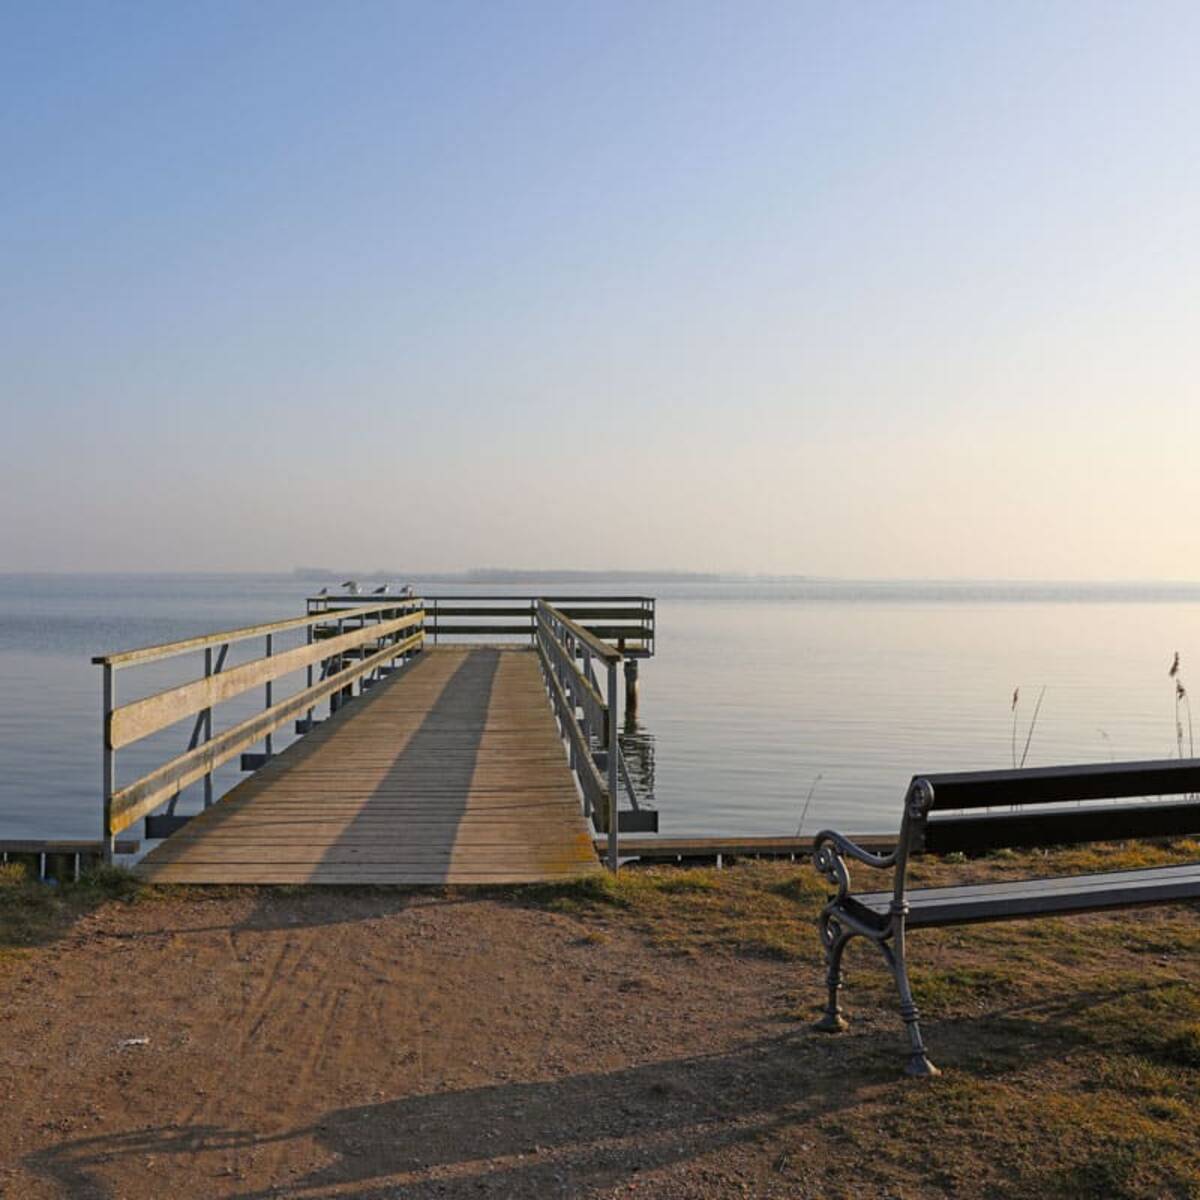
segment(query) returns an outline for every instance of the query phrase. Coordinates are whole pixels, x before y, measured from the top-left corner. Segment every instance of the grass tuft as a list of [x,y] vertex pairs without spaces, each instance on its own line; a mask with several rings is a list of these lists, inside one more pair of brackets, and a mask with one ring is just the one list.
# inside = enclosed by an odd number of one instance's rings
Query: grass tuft
[[66,882],[60,885],[44,882],[31,875],[22,864],[5,864],[0,867],[0,954],[10,957],[26,949],[54,940],[80,915],[109,901],[134,902],[144,893],[143,885],[128,871],[115,867],[99,867],[86,873],[79,881]]

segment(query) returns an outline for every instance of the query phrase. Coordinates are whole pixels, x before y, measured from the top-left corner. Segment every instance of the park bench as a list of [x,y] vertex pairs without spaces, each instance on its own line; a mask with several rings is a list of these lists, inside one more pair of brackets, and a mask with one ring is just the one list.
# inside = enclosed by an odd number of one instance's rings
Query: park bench
[[[906,793],[897,845],[888,853],[871,853],[835,831],[821,831],[814,840],[814,865],[837,889],[819,916],[819,927],[826,954],[828,1001],[816,1029],[833,1033],[847,1028],[839,1001],[842,957],[849,941],[860,936],[877,944],[894,978],[910,1045],[907,1074],[922,1076],[939,1074],[926,1054],[908,975],[905,937],[908,930],[978,922],[1069,914],[1200,899],[1200,863],[1059,877],[914,889],[905,884],[909,862],[915,854],[977,854],[1012,847],[1036,848],[1092,842],[1175,837],[1200,833],[1200,759],[1170,760],[915,776]],[[891,891],[853,894],[846,859],[895,872]]]

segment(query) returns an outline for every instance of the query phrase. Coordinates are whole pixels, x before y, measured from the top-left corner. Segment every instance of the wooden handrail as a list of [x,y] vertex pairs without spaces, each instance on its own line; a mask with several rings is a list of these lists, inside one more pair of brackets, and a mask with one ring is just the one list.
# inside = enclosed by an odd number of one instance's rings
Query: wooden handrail
[[588,739],[577,718],[543,644],[539,639],[538,651],[550,690],[553,710],[562,723],[564,733],[571,747],[570,763],[578,778],[585,803],[585,817],[591,818],[594,812],[606,812],[610,807],[607,787],[595,764]]
[[[423,648],[425,615],[421,599],[404,596],[236,629],[93,658],[103,671],[103,839],[107,861],[115,852],[115,835],[199,779],[205,781],[205,806],[212,803],[212,771],[257,742],[265,741],[266,758],[271,758],[273,731],[307,713],[303,727],[310,728],[316,703],[329,696],[331,713],[354,684]],[[204,677],[120,706],[116,705],[114,681],[119,669],[204,650]],[[189,748],[127,785],[116,786],[116,750],[191,716],[197,716]],[[214,706],[264,685],[265,709],[213,737],[211,723]],[[265,640],[265,656],[223,671],[221,667],[229,644],[262,636]],[[273,701],[273,680],[303,670],[307,671],[307,686],[281,702]],[[299,628],[307,631],[306,644],[273,654],[274,634]],[[314,680],[315,667],[323,662],[324,679]],[[345,666],[344,656],[354,654],[357,661]]]
[[589,651],[606,664],[623,662],[624,655],[601,640],[581,625],[571,619],[545,600],[537,601],[539,614],[544,613],[553,620],[562,624],[571,634],[588,647]]
[[[615,872],[619,864],[618,766],[620,754],[617,716],[618,694],[617,679],[618,665],[625,657],[541,599],[536,606],[535,642],[546,672],[554,706],[572,749],[571,759],[585,797],[585,817],[602,812],[608,838],[608,866]],[[593,656],[606,664],[607,699],[602,698],[592,681],[590,668],[583,672],[575,663],[577,646],[586,661]],[[600,776],[590,739],[598,740],[605,754],[606,779]],[[588,728],[581,726],[575,708],[583,709]]]
[[146,775],[106,797],[105,826],[109,836],[121,831],[190,784],[197,781],[329,695],[339,692],[357,679],[410,649],[418,648],[423,639],[423,632],[418,632],[409,638],[389,645],[376,653],[228,729],[211,740],[170,760]]
[[539,630],[545,630],[548,635],[547,643],[538,638],[538,645],[544,657],[553,656],[562,670],[569,676],[571,683],[570,690],[575,706],[583,709],[589,728],[589,734],[607,745],[609,726],[609,715],[606,701],[590,678],[580,670],[572,653],[555,634],[553,628],[539,619]]
[[[329,623],[333,612],[314,612],[302,617],[284,619],[132,650],[95,656],[91,660],[93,664],[119,668],[146,663],[223,644],[232,643],[303,627]],[[424,603],[418,598],[394,597],[385,602],[335,610],[337,619],[345,620],[368,616],[383,611],[411,611]]]
[[[423,602],[427,613],[426,631],[435,638],[484,637],[502,640],[523,639],[535,632],[537,607],[543,601],[564,618],[580,626],[593,636],[631,658],[653,657],[655,637],[655,598],[647,596],[543,596],[452,593],[443,595],[426,595]],[[308,598],[309,609],[332,613],[349,611],[358,598],[345,593]]]
[[118,749],[254,687],[325,659],[334,658],[345,651],[424,623],[424,610],[418,610],[397,619],[369,624],[332,638],[311,643],[268,657],[264,657],[138,700],[117,708],[109,714],[105,734],[107,747]]

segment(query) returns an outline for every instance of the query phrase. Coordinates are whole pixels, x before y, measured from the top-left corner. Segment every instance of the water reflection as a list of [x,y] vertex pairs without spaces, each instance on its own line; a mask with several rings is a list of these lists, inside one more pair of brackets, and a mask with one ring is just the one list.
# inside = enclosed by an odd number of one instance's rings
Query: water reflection
[[639,802],[654,804],[656,774],[655,751],[655,737],[639,720],[636,714],[626,711],[622,729],[618,734],[618,740],[632,780],[637,791]]

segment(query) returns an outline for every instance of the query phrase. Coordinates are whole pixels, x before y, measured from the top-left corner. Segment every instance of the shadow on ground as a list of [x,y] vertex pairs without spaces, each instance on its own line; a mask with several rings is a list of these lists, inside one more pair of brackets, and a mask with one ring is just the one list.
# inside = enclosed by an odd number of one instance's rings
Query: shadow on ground
[[224,1193],[248,1200],[295,1193],[308,1198],[410,1195],[479,1196],[482,1187],[502,1195],[580,1194],[618,1179],[764,1137],[780,1125],[809,1121],[851,1100],[862,1079],[833,1082],[826,1077],[815,1090],[807,1033],[757,1042],[730,1054],[692,1057],[545,1082],[507,1084],[417,1096],[333,1110],[313,1123],[271,1134],[209,1126],[161,1128],[67,1141],[27,1157],[24,1164],[32,1173],[57,1183],[67,1195],[105,1200],[123,1194],[111,1181],[120,1179],[123,1165],[155,1160],[168,1192],[172,1157],[216,1155],[286,1143],[314,1148],[328,1163],[303,1175]]
[[[188,1177],[184,1156],[195,1156],[210,1175],[232,1173],[221,1165],[271,1146],[290,1158],[322,1166],[289,1172],[287,1178],[258,1179],[251,1156],[219,1193],[242,1200],[293,1195],[311,1200],[441,1197],[589,1195],[649,1172],[743,1147],[841,1135],[842,1113],[886,1096],[895,1104],[911,1089],[938,1088],[938,1082],[904,1080],[901,1026],[873,1019],[860,1032],[831,1038],[802,1030],[750,1043],[730,1053],[692,1056],[544,1082],[523,1082],[405,1097],[379,1103],[331,1110],[313,1122],[270,1133],[208,1125],[158,1128],[66,1141],[27,1157],[23,1164],[34,1174],[58,1184],[66,1195],[94,1200],[116,1200],[124,1163],[135,1169],[152,1160],[166,1190],[178,1191],[173,1172]],[[1060,1022],[1111,997],[1103,991],[1084,994],[1066,992],[1022,1012],[1013,1006],[988,1018],[987,1051],[980,1046],[979,1016],[929,1023],[937,1056],[957,1081],[994,1078],[1070,1052]],[[918,1090],[922,1102],[937,1098]]]

